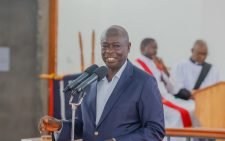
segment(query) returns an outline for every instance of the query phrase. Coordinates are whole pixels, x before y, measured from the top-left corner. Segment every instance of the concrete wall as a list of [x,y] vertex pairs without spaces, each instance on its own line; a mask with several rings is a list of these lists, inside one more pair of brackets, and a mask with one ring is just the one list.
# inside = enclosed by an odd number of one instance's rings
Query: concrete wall
[[47,46],[46,35],[48,35],[46,30],[48,19],[43,17],[42,12],[38,11],[38,7],[44,9],[43,12],[48,11],[48,8],[42,6],[47,5],[49,1],[45,0],[45,4],[41,5],[40,1],[34,0],[0,0],[0,46],[5,46],[10,48],[10,70],[7,72],[0,72],[0,140],[3,141],[9,140],[10,141],[17,141],[23,138],[33,137],[39,135],[37,128],[38,121],[41,116],[47,112],[42,110],[47,108],[42,99],[47,99],[47,95],[43,98],[42,94],[46,93],[46,89],[43,82],[37,77],[41,72],[46,72],[47,64],[42,62],[46,62],[46,54],[42,54]]
[[[37,25],[38,23],[37,30],[37,53],[37,69],[40,74],[42,73],[47,74],[48,72],[48,42],[49,36],[48,32],[49,24],[49,0],[38,0],[38,10]],[[40,105],[42,105],[42,110],[43,115],[46,115],[48,111],[48,81],[46,80],[40,79],[39,84],[39,88],[41,96],[41,101]]]

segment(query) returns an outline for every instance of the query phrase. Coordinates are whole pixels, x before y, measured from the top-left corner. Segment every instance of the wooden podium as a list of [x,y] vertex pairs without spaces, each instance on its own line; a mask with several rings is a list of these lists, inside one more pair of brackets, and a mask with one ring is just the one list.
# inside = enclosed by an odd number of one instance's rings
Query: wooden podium
[[196,103],[195,114],[200,123],[201,127],[214,128],[225,128],[225,82],[221,82],[216,84],[200,90],[198,90],[194,93],[195,103]]

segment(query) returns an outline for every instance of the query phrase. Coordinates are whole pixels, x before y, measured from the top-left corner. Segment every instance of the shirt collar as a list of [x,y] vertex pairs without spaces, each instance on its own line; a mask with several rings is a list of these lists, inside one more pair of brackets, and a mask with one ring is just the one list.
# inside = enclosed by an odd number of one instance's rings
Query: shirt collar
[[142,56],[141,54],[140,59],[142,59],[146,61],[154,61],[152,59],[143,55]]
[[[127,59],[125,62],[119,70],[115,75],[116,76],[113,76],[112,80],[116,78],[118,78],[118,80],[121,76],[127,65]],[[105,80],[104,81],[108,79],[105,77],[101,80]]]
[[194,64],[200,66],[202,66],[204,63],[201,64],[195,61],[191,58],[190,57],[190,61]]
[[115,77],[120,78],[127,65],[127,60],[126,60],[120,69],[115,75]]

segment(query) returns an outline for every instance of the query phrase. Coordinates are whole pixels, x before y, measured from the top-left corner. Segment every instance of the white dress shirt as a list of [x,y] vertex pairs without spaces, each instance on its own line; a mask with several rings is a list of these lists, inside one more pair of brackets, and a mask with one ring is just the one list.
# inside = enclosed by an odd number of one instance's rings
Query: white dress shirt
[[105,77],[101,80],[98,82],[97,87],[97,94],[96,111],[96,122],[95,120],[96,125],[97,125],[103,112],[105,106],[116,85],[120,78],[122,74],[126,67],[127,63],[127,60],[120,69],[115,75],[112,79],[111,81],[108,81],[106,77]]

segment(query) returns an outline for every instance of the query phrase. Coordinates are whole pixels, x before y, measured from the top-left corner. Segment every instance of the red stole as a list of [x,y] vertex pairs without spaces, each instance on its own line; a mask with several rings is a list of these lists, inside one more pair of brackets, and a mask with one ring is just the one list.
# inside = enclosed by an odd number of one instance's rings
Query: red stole
[[[184,127],[191,127],[192,125],[191,119],[188,111],[185,109],[176,105],[171,102],[167,100],[162,97],[162,100],[163,104],[169,107],[178,111],[181,115],[182,120]],[[146,64],[145,62],[140,59],[136,59],[136,60],[142,67],[146,72],[153,76],[153,74],[151,70]],[[159,69],[158,66],[157,68]]]

